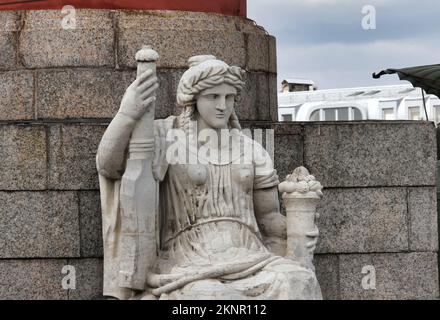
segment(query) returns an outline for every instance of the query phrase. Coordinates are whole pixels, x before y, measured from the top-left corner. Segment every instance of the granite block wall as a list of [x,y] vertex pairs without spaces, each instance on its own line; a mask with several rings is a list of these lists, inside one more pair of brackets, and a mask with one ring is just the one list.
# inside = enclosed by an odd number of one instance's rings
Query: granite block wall
[[[277,123],[276,40],[250,20],[211,14],[172,12],[140,12],[97,10],[77,10],[77,29],[62,29],[60,22],[63,16],[57,11],[0,12],[0,299],[102,299],[102,251],[100,205],[95,155],[99,141],[110,120],[117,111],[124,90],[135,77],[134,53],[147,41],[161,54],[158,71],[161,86],[158,93],[157,118],[163,118],[178,111],[174,103],[177,84],[189,56],[197,54],[215,54],[229,63],[238,65],[247,70],[247,85],[236,110],[244,127],[275,129],[275,164],[282,179],[298,165],[305,165],[325,185],[325,196],[320,207],[321,238],[317,252],[316,269],[326,299],[370,299],[437,298],[438,289],[436,189],[435,185],[436,139],[433,125],[421,122],[325,123]],[[365,290],[361,285],[364,265],[374,266],[376,273],[376,290]],[[62,289],[63,269],[65,265],[74,265],[77,279],[75,289]]]
[[[324,186],[324,196],[318,208],[319,217],[320,239],[316,252],[316,270],[326,299],[437,299],[439,294],[438,267],[438,221],[436,191],[436,175],[437,151],[436,130],[432,123],[408,121],[370,122],[279,124],[275,126],[276,133],[275,160],[282,178],[297,165],[304,165]],[[374,270],[375,288],[365,289],[362,284],[365,277],[369,278],[372,274],[369,270]],[[286,143],[290,141],[293,150],[288,155]],[[300,155],[294,157],[295,148]],[[277,147],[281,141],[284,147]]]

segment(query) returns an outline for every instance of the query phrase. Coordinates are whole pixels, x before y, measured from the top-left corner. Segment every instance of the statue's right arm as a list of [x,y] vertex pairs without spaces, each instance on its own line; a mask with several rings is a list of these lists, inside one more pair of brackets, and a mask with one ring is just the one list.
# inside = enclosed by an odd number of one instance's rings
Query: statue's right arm
[[[125,169],[124,164],[126,150],[129,143],[132,132],[137,122],[145,113],[155,100],[154,94],[158,87],[158,79],[150,69],[138,77],[127,89],[122,100],[120,109],[106,130],[99,145],[97,155],[97,168],[99,174],[111,179],[120,179]],[[150,114],[154,119],[154,113]]]
[[97,155],[97,168],[99,174],[111,179],[120,179],[124,170],[124,161],[125,153],[131,134],[136,123],[136,121],[129,117],[119,112],[112,121],[105,132],[99,145]]

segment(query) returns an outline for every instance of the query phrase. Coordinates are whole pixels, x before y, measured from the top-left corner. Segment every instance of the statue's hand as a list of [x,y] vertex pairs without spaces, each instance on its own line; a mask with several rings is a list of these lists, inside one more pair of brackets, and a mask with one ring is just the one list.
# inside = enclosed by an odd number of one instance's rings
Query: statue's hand
[[154,75],[152,70],[147,70],[136,79],[127,89],[123,97],[120,108],[119,112],[135,120],[140,119],[143,115],[152,105],[155,100],[155,92],[159,86],[157,77]]
[[307,238],[311,240],[310,241],[306,243],[306,247],[311,255],[312,254],[313,254],[316,248],[317,240],[318,242],[319,230],[317,229],[309,233],[308,231],[306,234]]

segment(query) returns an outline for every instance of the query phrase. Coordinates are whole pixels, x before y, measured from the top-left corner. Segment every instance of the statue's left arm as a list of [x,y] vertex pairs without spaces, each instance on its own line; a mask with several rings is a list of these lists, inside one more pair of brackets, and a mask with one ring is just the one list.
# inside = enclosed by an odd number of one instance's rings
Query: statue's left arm
[[272,186],[274,187],[254,190],[253,198],[255,215],[261,232],[263,237],[263,240],[268,249],[278,255],[283,256],[285,255],[286,247],[286,218],[280,212],[277,186]]
[[280,207],[278,195],[278,187],[279,181],[277,173],[274,169],[273,161],[267,151],[257,142],[253,140],[247,140],[252,146],[254,169],[253,198],[254,210],[255,215],[264,243],[269,250],[280,256],[284,256],[286,249],[286,240],[287,236],[286,225],[286,218],[280,212]]
[[[255,166],[254,189],[253,197],[254,211],[264,242],[267,248],[276,254],[282,256],[286,255],[287,241],[287,232],[286,217],[281,214],[278,193],[278,188],[279,180],[271,158],[267,152],[262,146],[254,142],[254,147],[256,151]],[[315,231],[308,231],[306,234],[308,240],[306,244],[307,249],[312,253],[315,249],[318,238],[319,232]]]
[[[283,256],[285,255],[287,246],[286,239],[287,241],[286,217],[280,213],[280,209],[277,186],[254,190],[253,198],[255,215],[265,244],[268,249],[278,255]],[[319,232],[314,230],[306,233],[308,240],[306,247],[309,252],[313,254],[318,240]]]

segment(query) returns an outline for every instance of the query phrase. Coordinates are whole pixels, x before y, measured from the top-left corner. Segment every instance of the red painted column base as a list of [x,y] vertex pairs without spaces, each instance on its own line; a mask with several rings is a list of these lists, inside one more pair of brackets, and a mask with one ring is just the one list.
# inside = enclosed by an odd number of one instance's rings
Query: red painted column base
[[246,0],[66,0],[0,0],[0,10],[32,10],[55,9],[60,9],[66,5],[70,5],[76,8],[105,9],[120,9],[143,10],[174,10],[200,12],[217,13],[226,15],[246,17]]

